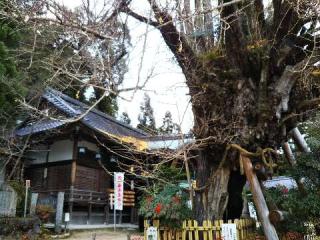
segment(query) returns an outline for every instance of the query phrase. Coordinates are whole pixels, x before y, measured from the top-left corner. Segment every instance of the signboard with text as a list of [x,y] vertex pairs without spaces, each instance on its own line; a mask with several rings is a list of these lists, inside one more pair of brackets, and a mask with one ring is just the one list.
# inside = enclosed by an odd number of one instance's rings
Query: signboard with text
[[114,204],[115,210],[123,210],[123,196],[124,192],[123,189],[124,177],[124,173],[120,172],[115,172],[114,175]]
[[221,229],[221,235],[223,240],[238,240],[237,235],[237,231],[236,224],[222,224]]
[[156,240],[158,239],[158,235],[157,228],[155,227],[148,227],[147,230],[147,240]]

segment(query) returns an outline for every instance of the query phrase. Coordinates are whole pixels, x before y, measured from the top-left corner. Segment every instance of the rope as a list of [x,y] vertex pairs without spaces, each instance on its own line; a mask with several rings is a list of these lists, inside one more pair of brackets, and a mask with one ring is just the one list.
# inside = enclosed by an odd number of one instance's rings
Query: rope
[[[218,167],[216,172],[210,177],[210,181],[214,179],[217,173],[223,166],[226,161],[228,153],[231,149],[235,149],[239,151],[239,158],[240,172],[243,176],[244,173],[243,164],[241,156],[252,157],[260,157],[264,165],[268,168],[273,172],[273,168],[277,166],[278,165],[274,163],[272,158],[269,153],[273,153],[277,154],[277,153],[274,149],[270,148],[266,148],[264,149],[258,148],[256,152],[251,152],[241,147],[240,145],[236,144],[228,144],[225,149],[222,160],[221,161]],[[206,189],[209,185],[209,183],[207,183],[207,184],[203,186],[198,188],[194,186],[194,191],[202,191]]]

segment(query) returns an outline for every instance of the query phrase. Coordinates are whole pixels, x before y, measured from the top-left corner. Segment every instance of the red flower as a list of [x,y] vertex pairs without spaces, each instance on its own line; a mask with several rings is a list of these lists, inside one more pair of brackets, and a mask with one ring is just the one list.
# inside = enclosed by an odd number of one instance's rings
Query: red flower
[[282,190],[283,195],[284,194],[288,194],[289,191],[288,188],[284,187]]
[[158,203],[155,208],[156,209],[154,209],[157,214],[160,214],[162,208],[162,204]]

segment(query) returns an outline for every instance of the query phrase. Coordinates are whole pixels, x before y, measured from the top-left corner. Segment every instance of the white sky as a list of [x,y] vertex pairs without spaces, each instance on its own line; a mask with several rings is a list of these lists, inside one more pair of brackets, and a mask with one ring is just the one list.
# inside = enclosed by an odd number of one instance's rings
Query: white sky
[[[157,127],[161,126],[164,115],[167,110],[171,111],[174,122],[181,124],[183,132],[188,132],[193,126],[193,116],[189,102],[188,89],[186,85],[184,76],[174,59],[172,54],[165,44],[159,31],[129,17],[128,25],[129,24],[132,48],[129,48],[128,71],[125,75],[125,79],[123,84],[123,88],[136,86],[138,80],[142,84],[152,72],[152,74],[146,85],[145,89],[142,91],[121,93],[120,96],[128,100],[119,99],[119,115],[124,111],[128,113],[131,120],[131,125],[136,126],[138,122],[137,118],[140,111],[140,104],[143,100],[144,93],[146,90],[151,99],[151,104],[153,108]],[[65,5],[72,8],[81,4],[81,0],[62,0]],[[148,16],[148,11],[142,9],[147,5],[140,0],[136,0],[134,8],[141,10]],[[143,49],[145,33],[148,32],[144,56],[142,62],[141,59]],[[140,74],[138,73],[141,65]]]

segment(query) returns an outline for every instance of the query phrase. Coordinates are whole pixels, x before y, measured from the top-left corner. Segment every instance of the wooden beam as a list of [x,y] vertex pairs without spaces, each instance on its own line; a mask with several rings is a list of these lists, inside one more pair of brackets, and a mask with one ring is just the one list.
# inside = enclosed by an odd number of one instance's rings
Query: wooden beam
[[284,142],[282,145],[283,150],[286,158],[288,162],[291,166],[294,166],[296,163],[296,161],[291,149],[291,148],[288,142]]
[[291,133],[293,139],[297,147],[303,152],[310,152],[310,151],[306,142],[304,138],[297,127],[296,127],[292,129],[290,133]]
[[241,159],[248,182],[249,180],[251,190],[253,197],[254,202],[257,209],[258,215],[263,227],[264,233],[266,237],[267,240],[279,240],[276,231],[274,227],[271,223],[269,219],[269,210],[268,208],[262,192],[260,184],[256,175],[255,175],[251,161],[249,158],[241,155]]

